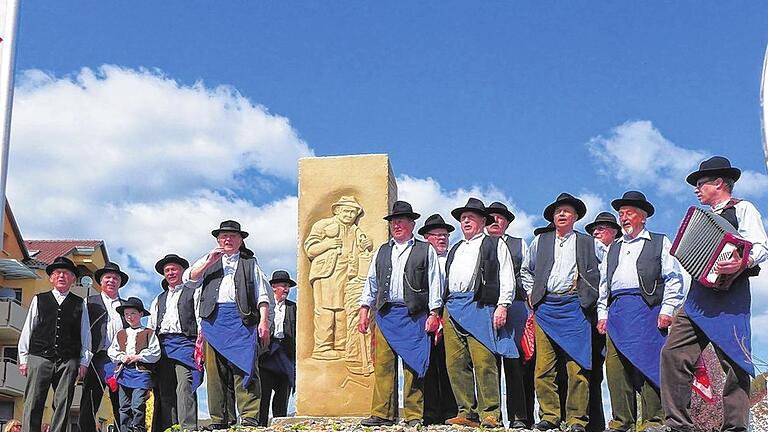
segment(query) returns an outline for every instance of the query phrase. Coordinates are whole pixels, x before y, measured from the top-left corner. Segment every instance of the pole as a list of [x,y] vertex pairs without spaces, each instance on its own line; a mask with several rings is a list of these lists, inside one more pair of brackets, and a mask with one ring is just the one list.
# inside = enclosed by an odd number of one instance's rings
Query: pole
[[0,122],[0,227],[4,227],[4,221],[6,202],[6,189],[9,153],[11,118],[13,99],[16,45],[18,25],[19,0],[6,0],[4,25],[0,32],[0,79],[0,114],[3,118]]

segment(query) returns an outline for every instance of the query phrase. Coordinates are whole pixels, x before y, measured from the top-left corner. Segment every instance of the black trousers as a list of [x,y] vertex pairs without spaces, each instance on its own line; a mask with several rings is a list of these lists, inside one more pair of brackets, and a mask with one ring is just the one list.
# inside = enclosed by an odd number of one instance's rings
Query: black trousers
[[81,432],[97,432],[96,418],[102,399],[105,390],[109,392],[109,397],[115,422],[119,422],[120,412],[119,391],[112,392],[97,374],[94,362],[105,360],[111,362],[107,355],[106,351],[101,351],[96,353],[90,364],[89,368],[83,383],[83,389],[80,404],[80,413],[78,423]]
[[526,364],[525,364],[522,357],[513,359],[503,358],[497,355],[496,362],[499,369],[499,381],[501,385],[502,369],[504,372],[504,378],[506,386],[506,407],[507,417],[510,423],[517,421],[521,421],[530,426],[532,423],[533,416],[528,417],[528,406],[530,405],[532,415],[534,394],[533,396],[532,380],[531,378],[531,393],[527,393],[525,378],[526,369],[532,369]]
[[427,372],[424,379],[424,409],[423,420],[425,425],[434,424],[443,424],[447,419],[455,417],[458,412],[457,404],[452,390],[446,365],[445,342],[441,339],[437,345],[434,344],[434,335],[430,335],[431,346],[430,361]]
[[597,332],[596,325],[592,325],[592,370],[589,385],[589,422],[586,428],[588,432],[602,432],[605,428],[605,419],[602,396],[602,383],[604,378],[603,367],[605,360],[603,354],[606,344],[606,336],[602,335]]
[[259,414],[259,424],[262,426],[268,426],[270,410],[270,401],[271,403],[272,417],[283,417],[287,416],[287,411],[291,390],[290,384],[288,378],[284,375],[274,373],[264,368],[260,368],[261,386],[261,394]]

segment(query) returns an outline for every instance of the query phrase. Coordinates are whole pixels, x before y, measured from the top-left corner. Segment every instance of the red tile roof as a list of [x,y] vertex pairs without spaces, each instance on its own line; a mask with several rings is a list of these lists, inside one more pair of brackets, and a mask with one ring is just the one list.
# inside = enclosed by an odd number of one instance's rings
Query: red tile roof
[[[77,247],[90,247],[97,248],[103,245],[103,240],[25,240],[25,245],[34,259],[48,264],[52,263],[56,257],[67,255],[73,251]],[[39,254],[34,252],[39,250]]]

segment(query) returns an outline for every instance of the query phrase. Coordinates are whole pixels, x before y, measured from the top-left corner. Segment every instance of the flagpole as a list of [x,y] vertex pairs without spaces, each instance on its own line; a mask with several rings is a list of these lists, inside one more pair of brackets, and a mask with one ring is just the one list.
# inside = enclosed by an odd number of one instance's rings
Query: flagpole
[[4,26],[2,30],[0,45],[0,113],[3,117],[0,126],[0,227],[4,227],[4,221],[6,202],[6,190],[9,154],[11,118],[13,99],[16,45],[16,40],[18,25],[19,0],[6,0],[6,10]]
[[768,47],[767,45],[765,54],[762,75],[760,95],[761,111],[761,118],[763,146],[767,168],[768,166],[768,132],[766,129],[768,126]]

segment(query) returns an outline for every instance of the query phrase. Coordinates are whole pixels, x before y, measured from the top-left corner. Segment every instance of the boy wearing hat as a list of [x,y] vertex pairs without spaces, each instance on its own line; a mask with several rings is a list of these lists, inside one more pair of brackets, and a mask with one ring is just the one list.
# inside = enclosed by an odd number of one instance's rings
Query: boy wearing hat
[[508,247],[498,239],[485,234],[484,228],[495,221],[480,199],[471,197],[464,206],[452,210],[451,214],[461,225],[463,239],[451,248],[446,263],[446,286],[443,317],[445,328],[446,360],[452,387],[458,406],[458,416],[447,420],[445,424],[475,427],[482,426],[492,428],[499,427],[501,420],[498,370],[496,363],[495,354],[508,358],[520,357],[513,336],[505,326],[508,308],[514,299],[515,293],[514,269]]
[[202,332],[208,345],[206,356],[206,367],[208,382],[208,398],[211,421],[210,429],[226,429],[234,419],[234,414],[229,407],[227,395],[233,391],[242,426],[258,426],[261,388],[258,370],[257,352],[268,349],[270,340],[270,324],[274,311],[273,292],[253,253],[245,247],[244,240],[248,235],[235,220],[226,220],[211,232],[218,245],[184,272],[183,281],[201,289],[199,312]]
[[370,417],[360,422],[364,426],[392,426],[398,414],[397,397],[397,357],[402,358],[404,377],[404,410],[406,425],[413,427],[423,424],[423,380],[429,364],[430,340],[428,333],[434,333],[439,326],[438,311],[442,304],[441,274],[436,252],[427,242],[416,240],[413,235],[415,224],[420,215],[414,212],[410,204],[404,201],[396,201],[389,215],[383,218],[388,221],[392,239],[379,247],[370,266],[360,302],[358,330],[362,333],[367,333],[369,328],[369,312],[373,307],[377,311],[375,332],[376,350],[375,380]]
[[[487,213],[494,218],[494,222],[484,228],[489,236],[497,238],[508,247],[512,261],[514,270],[516,291],[514,300],[507,309],[507,321],[505,325],[514,330],[515,340],[519,352],[522,352],[521,340],[529,313],[526,303],[527,296],[520,280],[520,271],[522,263],[527,252],[527,244],[520,238],[511,236],[506,234],[506,230],[515,218],[514,214],[502,202],[493,202],[487,208]],[[517,358],[502,358],[497,356],[497,362],[500,381],[502,367],[505,375],[507,415],[510,422],[510,428],[525,428],[530,426],[533,422],[534,393],[533,384],[533,372],[532,363],[524,364],[522,356]]]
[[153,330],[142,326],[141,318],[150,314],[144,308],[143,302],[138,297],[130,297],[117,308],[119,312],[129,324],[129,328],[121,329],[116,335],[108,351],[109,356],[116,364],[115,375],[119,386],[120,412],[120,432],[142,432],[146,430],[145,415],[146,402],[149,396],[149,391],[153,386],[153,382],[150,368],[160,359],[161,351],[158,339]]
[[[456,416],[458,409],[451,387],[446,365],[445,344],[439,331],[430,335],[431,346],[429,366],[424,381],[424,425],[442,424],[448,419]],[[442,216],[438,214],[434,214],[427,218],[423,227],[418,230],[418,234],[422,236],[436,250],[441,273],[441,290],[445,290],[445,265],[447,258],[450,234],[456,229],[451,225],[446,223]]]
[[752,203],[732,197],[734,186],[742,174],[726,157],[715,156],[702,162],[698,170],[690,174],[686,180],[693,188],[699,202],[724,218],[738,230],[738,235],[753,243],[745,268],[738,253],[734,253],[732,259],[716,264],[717,274],[732,274],[744,270],[725,291],[708,288],[693,280],[683,307],[675,317],[661,355],[661,394],[666,426],[673,431],[688,431],[694,428],[689,411],[691,394],[690,387],[695,365],[703,347],[712,342],[725,374],[723,404],[724,420],[721,430],[736,431],[748,430],[750,377],[756,375],[751,356],[751,335],[750,320],[751,299],[749,278],[758,274],[760,264],[768,258],[767,239],[761,215]]
[[41,431],[43,413],[49,388],[53,385],[54,393],[53,403],[54,409],[51,425],[51,432],[63,432],[69,429],[69,413],[73,398],[75,381],[84,377],[91,358],[91,341],[89,329],[88,311],[82,298],[69,291],[79,274],[78,270],[73,262],[65,257],[58,257],[46,269],[52,287],[51,291],[38,294],[33,297],[18,344],[19,371],[21,375],[27,377],[24,399],[23,424],[22,429],[26,431]]
[[558,364],[564,363],[567,374],[567,385],[565,411],[566,423],[570,432],[585,432],[588,421],[589,380],[592,364],[591,323],[597,298],[600,278],[594,240],[591,236],[573,231],[574,223],[586,214],[586,206],[582,201],[567,193],[561,193],[556,200],[544,209],[544,218],[554,224],[555,230],[540,234],[533,239],[521,271],[521,277],[536,318],[535,342],[536,346],[535,381],[536,394],[540,405],[540,422],[533,426],[538,430],[558,429],[560,421],[562,408],[558,392],[560,385],[557,380]]
[[283,270],[278,270],[273,273],[269,282],[273,290],[275,299],[274,318],[271,326],[270,347],[268,352],[260,358],[261,395],[259,421],[262,426],[268,426],[271,399],[272,417],[285,417],[291,392],[295,387],[296,325],[297,304],[287,298],[291,288],[296,286],[296,282],[292,280],[288,272]]
[[197,403],[196,390],[202,381],[202,371],[195,362],[195,348],[202,345],[202,335],[200,331],[199,304],[200,290],[182,282],[183,272],[190,266],[186,259],[175,254],[168,254],[155,264],[155,270],[164,277],[161,283],[163,291],[152,301],[147,327],[154,330],[160,343],[162,355],[157,365],[157,386],[159,398],[155,411],[157,418],[153,418],[153,427],[164,430],[178,423],[182,429],[196,430],[197,426]]
[[108,379],[114,375],[114,365],[107,353],[116,333],[129,325],[117,310],[123,300],[119,297],[118,290],[127,284],[129,276],[121,270],[119,264],[108,262],[94,273],[94,278],[101,288],[101,292],[89,296],[86,300],[90,323],[93,358],[83,383],[83,391],[81,397],[81,411],[78,422],[81,432],[96,432],[97,415],[105,390],[109,391],[109,397],[115,421],[119,421],[119,396],[117,390],[113,391],[106,383]]
[[671,243],[664,234],[648,232],[645,221],[656,212],[653,206],[640,191],[628,191],[619,199],[612,201],[612,207],[619,212],[619,220],[624,233],[618,240],[611,244],[606,257],[601,263],[600,294],[597,305],[598,317],[597,330],[607,337],[606,365],[613,417],[609,424],[609,431],[628,431],[637,424],[636,392],[640,393],[642,404],[642,422],[638,427],[638,431],[649,431],[662,425],[663,417],[659,392],[660,379],[659,372],[660,355],[667,331],[675,311],[681,304],[684,296],[682,274],[677,260],[670,255]]

